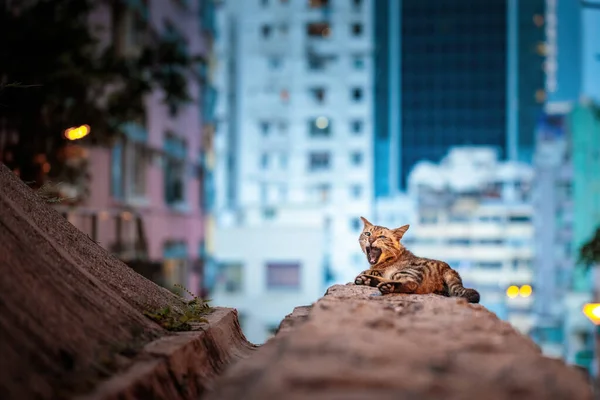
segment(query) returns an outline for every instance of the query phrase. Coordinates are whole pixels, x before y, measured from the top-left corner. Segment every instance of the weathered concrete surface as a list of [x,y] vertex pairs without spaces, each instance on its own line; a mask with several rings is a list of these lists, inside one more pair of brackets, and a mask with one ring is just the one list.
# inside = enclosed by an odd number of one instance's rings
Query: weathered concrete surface
[[430,295],[379,295],[376,289],[348,284],[335,286],[309,310],[305,308],[296,309],[283,323],[279,333],[250,357],[236,363],[216,382],[215,390],[203,397],[208,400],[258,399],[341,399],[488,399],[592,399],[591,390],[581,373],[556,360],[543,357],[535,344],[481,306],[467,304],[464,300]]
[[[140,358],[147,357],[150,362],[143,368],[160,372],[153,375],[145,374],[144,398],[159,398],[159,393],[169,393],[168,399],[195,398],[230,358],[242,355],[250,347],[239,330],[234,311],[216,310],[211,320],[225,312],[229,322],[211,327],[205,334],[193,333],[173,336],[143,315],[143,311],[170,306],[177,311],[183,304],[181,299],[138,274],[74,227],[43,201],[4,166],[0,166],[0,400],[53,399],[69,398],[73,395],[89,393],[105,380],[124,371],[139,377]],[[196,377],[189,390],[181,387],[172,390],[185,374]],[[166,336],[166,342],[144,350],[144,346]],[[132,390],[139,387],[131,380]]]
[[238,322],[237,312],[232,309],[218,308],[207,317],[209,324],[201,324],[202,331],[183,332],[170,336],[166,336],[146,345],[127,369],[99,385],[92,393],[78,398],[78,400],[132,400],[152,398],[171,399],[196,399],[211,387],[215,377],[222,372],[225,367],[231,363],[248,356],[256,347],[245,340]]

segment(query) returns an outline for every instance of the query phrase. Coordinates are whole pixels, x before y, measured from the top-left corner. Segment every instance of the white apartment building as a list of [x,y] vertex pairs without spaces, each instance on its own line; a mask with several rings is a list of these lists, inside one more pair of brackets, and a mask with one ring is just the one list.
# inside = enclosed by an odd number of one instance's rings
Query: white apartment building
[[[319,253],[320,259],[301,266],[301,274],[324,276],[324,264],[333,268],[333,281],[350,282],[365,261],[356,240],[363,226],[358,216],[370,213],[372,205],[372,73],[371,0],[341,1],[313,0],[229,0],[223,2],[218,12],[219,34],[216,44],[218,64],[216,80],[218,89],[215,165],[217,238],[216,251],[217,264],[231,255],[217,241],[229,230],[246,229],[246,235],[263,235],[270,238],[273,231],[311,229],[324,235],[321,245],[306,251]],[[267,265],[249,262],[255,253],[263,251],[266,243],[258,248],[247,245],[247,240],[236,251],[236,256],[243,264],[244,276],[265,276]],[[298,240],[282,244],[282,250],[291,254],[304,244]],[[296,295],[296,306],[316,299],[300,291]],[[266,301],[254,307],[267,314],[273,302]],[[228,295],[212,295],[226,306]],[[320,280],[319,296],[328,282]]]
[[[533,233],[532,208],[530,201],[530,187],[533,176],[532,167],[516,162],[499,162],[495,150],[484,147],[456,147],[451,149],[446,157],[438,164],[425,161],[417,164],[409,176],[408,197],[398,196],[398,214],[413,221],[403,241],[406,247],[417,255],[446,261],[461,273],[465,286],[477,289],[481,294],[481,303],[525,333],[529,331],[532,323],[531,310],[535,290],[532,286]],[[388,220],[393,217],[392,206],[382,207],[379,203],[376,208],[381,214],[381,225],[399,226],[399,220],[389,225]],[[413,216],[405,216],[410,207],[414,207]]]

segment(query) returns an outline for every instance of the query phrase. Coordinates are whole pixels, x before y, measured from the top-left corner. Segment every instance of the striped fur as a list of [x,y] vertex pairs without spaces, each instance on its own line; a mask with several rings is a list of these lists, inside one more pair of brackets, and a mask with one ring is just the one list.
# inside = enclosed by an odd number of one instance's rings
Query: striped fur
[[463,287],[461,276],[445,262],[416,256],[404,247],[400,242],[401,238],[408,229],[409,225],[394,229],[390,229],[372,224],[362,216],[364,227],[359,239],[360,246],[371,265],[370,269],[362,272],[355,280],[355,284],[377,287],[383,294],[392,293],[436,294],[455,297],[462,297],[473,303],[478,303],[481,297],[476,290]]

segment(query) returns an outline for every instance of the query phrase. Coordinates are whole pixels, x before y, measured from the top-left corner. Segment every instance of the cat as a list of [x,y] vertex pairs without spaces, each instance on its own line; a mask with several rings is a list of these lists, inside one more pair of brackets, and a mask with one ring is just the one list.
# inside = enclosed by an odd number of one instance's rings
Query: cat
[[465,298],[469,303],[479,303],[480,295],[476,290],[464,287],[460,275],[445,262],[416,256],[404,247],[400,241],[410,226],[408,225],[393,229],[373,225],[365,218],[361,216],[364,226],[358,241],[366,256],[371,268],[358,275],[355,280],[355,284],[377,287],[382,294],[399,293],[427,294],[431,293],[446,296]]

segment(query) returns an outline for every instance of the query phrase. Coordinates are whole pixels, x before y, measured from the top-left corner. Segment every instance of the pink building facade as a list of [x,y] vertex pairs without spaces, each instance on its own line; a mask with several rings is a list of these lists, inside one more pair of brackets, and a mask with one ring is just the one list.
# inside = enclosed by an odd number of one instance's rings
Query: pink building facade
[[[177,283],[182,284],[195,294],[202,295],[203,249],[205,245],[204,229],[206,216],[204,189],[206,177],[205,150],[203,144],[211,140],[205,136],[212,134],[208,109],[213,95],[207,73],[212,43],[212,0],[151,0],[147,1],[123,1],[127,6],[119,22],[118,37],[107,40],[120,40],[127,46],[134,46],[136,23],[142,17],[155,34],[176,35],[183,40],[188,54],[205,58],[198,65],[198,70],[189,72],[188,89],[193,101],[173,109],[163,102],[163,93],[155,92],[146,99],[146,122],[129,125],[124,136],[115,142],[112,148],[96,147],[86,149],[90,176],[89,195],[83,203],[73,207],[56,206],[68,220],[100,244],[147,276],[170,289]],[[99,8],[91,18],[91,22],[114,25],[113,13],[108,8]]]

